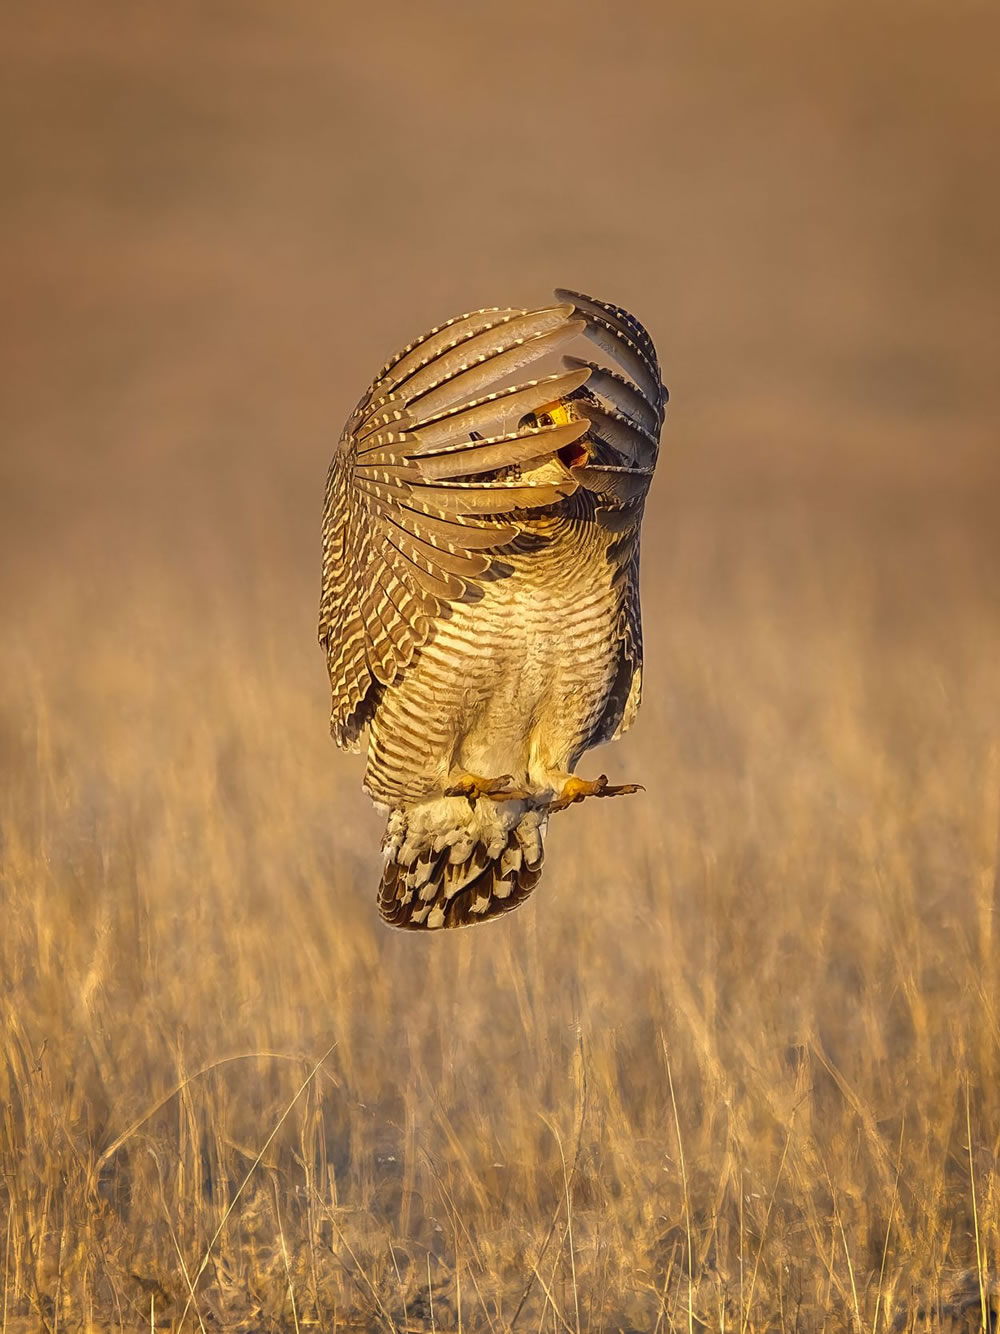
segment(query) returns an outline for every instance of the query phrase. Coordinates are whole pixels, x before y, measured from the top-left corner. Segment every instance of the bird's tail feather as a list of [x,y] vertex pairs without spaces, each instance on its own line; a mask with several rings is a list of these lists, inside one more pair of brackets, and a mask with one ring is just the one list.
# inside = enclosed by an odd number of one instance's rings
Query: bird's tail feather
[[415,930],[457,927],[481,922],[516,908],[528,897],[541,875],[546,815],[521,801],[495,802],[487,798],[473,806],[463,797],[443,797],[391,811],[383,845],[386,864],[379,890],[379,909],[384,920],[392,926]]

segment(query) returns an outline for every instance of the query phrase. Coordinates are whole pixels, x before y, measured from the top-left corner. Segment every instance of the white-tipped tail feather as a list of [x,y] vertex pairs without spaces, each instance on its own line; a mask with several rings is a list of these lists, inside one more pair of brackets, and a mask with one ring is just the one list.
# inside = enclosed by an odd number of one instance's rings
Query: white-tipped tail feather
[[393,926],[412,929],[434,929],[460,926],[482,921],[515,908],[530,894],[541,874],[547,814],[519,801],[480,801],[473,807],[465,797],[441,797],[390,812],[383,848],[386,863],[379,891],[379,906],[382,917]]

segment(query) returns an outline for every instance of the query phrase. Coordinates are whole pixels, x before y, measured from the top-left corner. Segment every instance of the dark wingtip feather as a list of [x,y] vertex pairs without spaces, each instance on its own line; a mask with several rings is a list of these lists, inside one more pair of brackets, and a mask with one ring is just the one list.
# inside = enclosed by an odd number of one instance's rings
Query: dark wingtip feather
[[555,294],[558,300],[573,304],[577,313],[586,321],[585,336],[609,353],[631,376],[657,414],[658,425],[662,424],[663,407],[666,401],[658,360],[653,340],[640,320],[624,308],[571,289],[557,288]]

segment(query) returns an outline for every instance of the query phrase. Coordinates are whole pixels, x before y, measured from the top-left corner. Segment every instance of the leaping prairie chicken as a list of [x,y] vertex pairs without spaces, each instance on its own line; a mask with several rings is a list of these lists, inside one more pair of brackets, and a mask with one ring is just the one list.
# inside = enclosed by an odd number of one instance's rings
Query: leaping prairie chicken
[[[406,928],[454,927],[485,920],[521,904],[539,880],[548,816],[588,796],[610,796],[640,790],[574,776],[584,752],[621,735],[634,721],[641,694],[642,648],[639,596],[639,542],[644,503],[655,466],[667,397],[652,340],[638,320],[619,307],[560,288],[555,306],[485,309],[453,318],[402,350],[385,365],[346,425],[329,470],[323,528],[323,578],[319,630],[332,684],[332,734],[342,748],[356,752],[368,732],[365,790],[388,815],[379,906],[387,923]],[[619,369],[564,355],[562,371],[535,379],[514,378],[523,367],[554,354],[581,333],[610,357]]]

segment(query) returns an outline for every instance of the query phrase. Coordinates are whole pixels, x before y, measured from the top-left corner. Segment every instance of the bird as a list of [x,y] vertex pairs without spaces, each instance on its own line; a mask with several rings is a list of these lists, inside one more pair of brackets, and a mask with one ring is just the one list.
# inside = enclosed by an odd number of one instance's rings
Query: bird
[[[324,504],[319,641],[326,655],[332,698],[330,729],[339,747],[356,753],[368,741],[363,788],[387,819],[378,907],[387,925],[413,930],[448,929],[490,920],[523,904],[539,880],[549,817],[586,799],[637,793],[641,785],[583,778],[574,771],[587,750],[619,737],[633,724],[641,699],[643,661],[639,582],[640,531],[668,400],[653,341],[638,319],[619,306],[559,287],[553,304],[537,307],[492,307],[458,315],[411,342],[385,364],[348,419],[329,468]],[[576,342],[587,356],[565,351]]]

